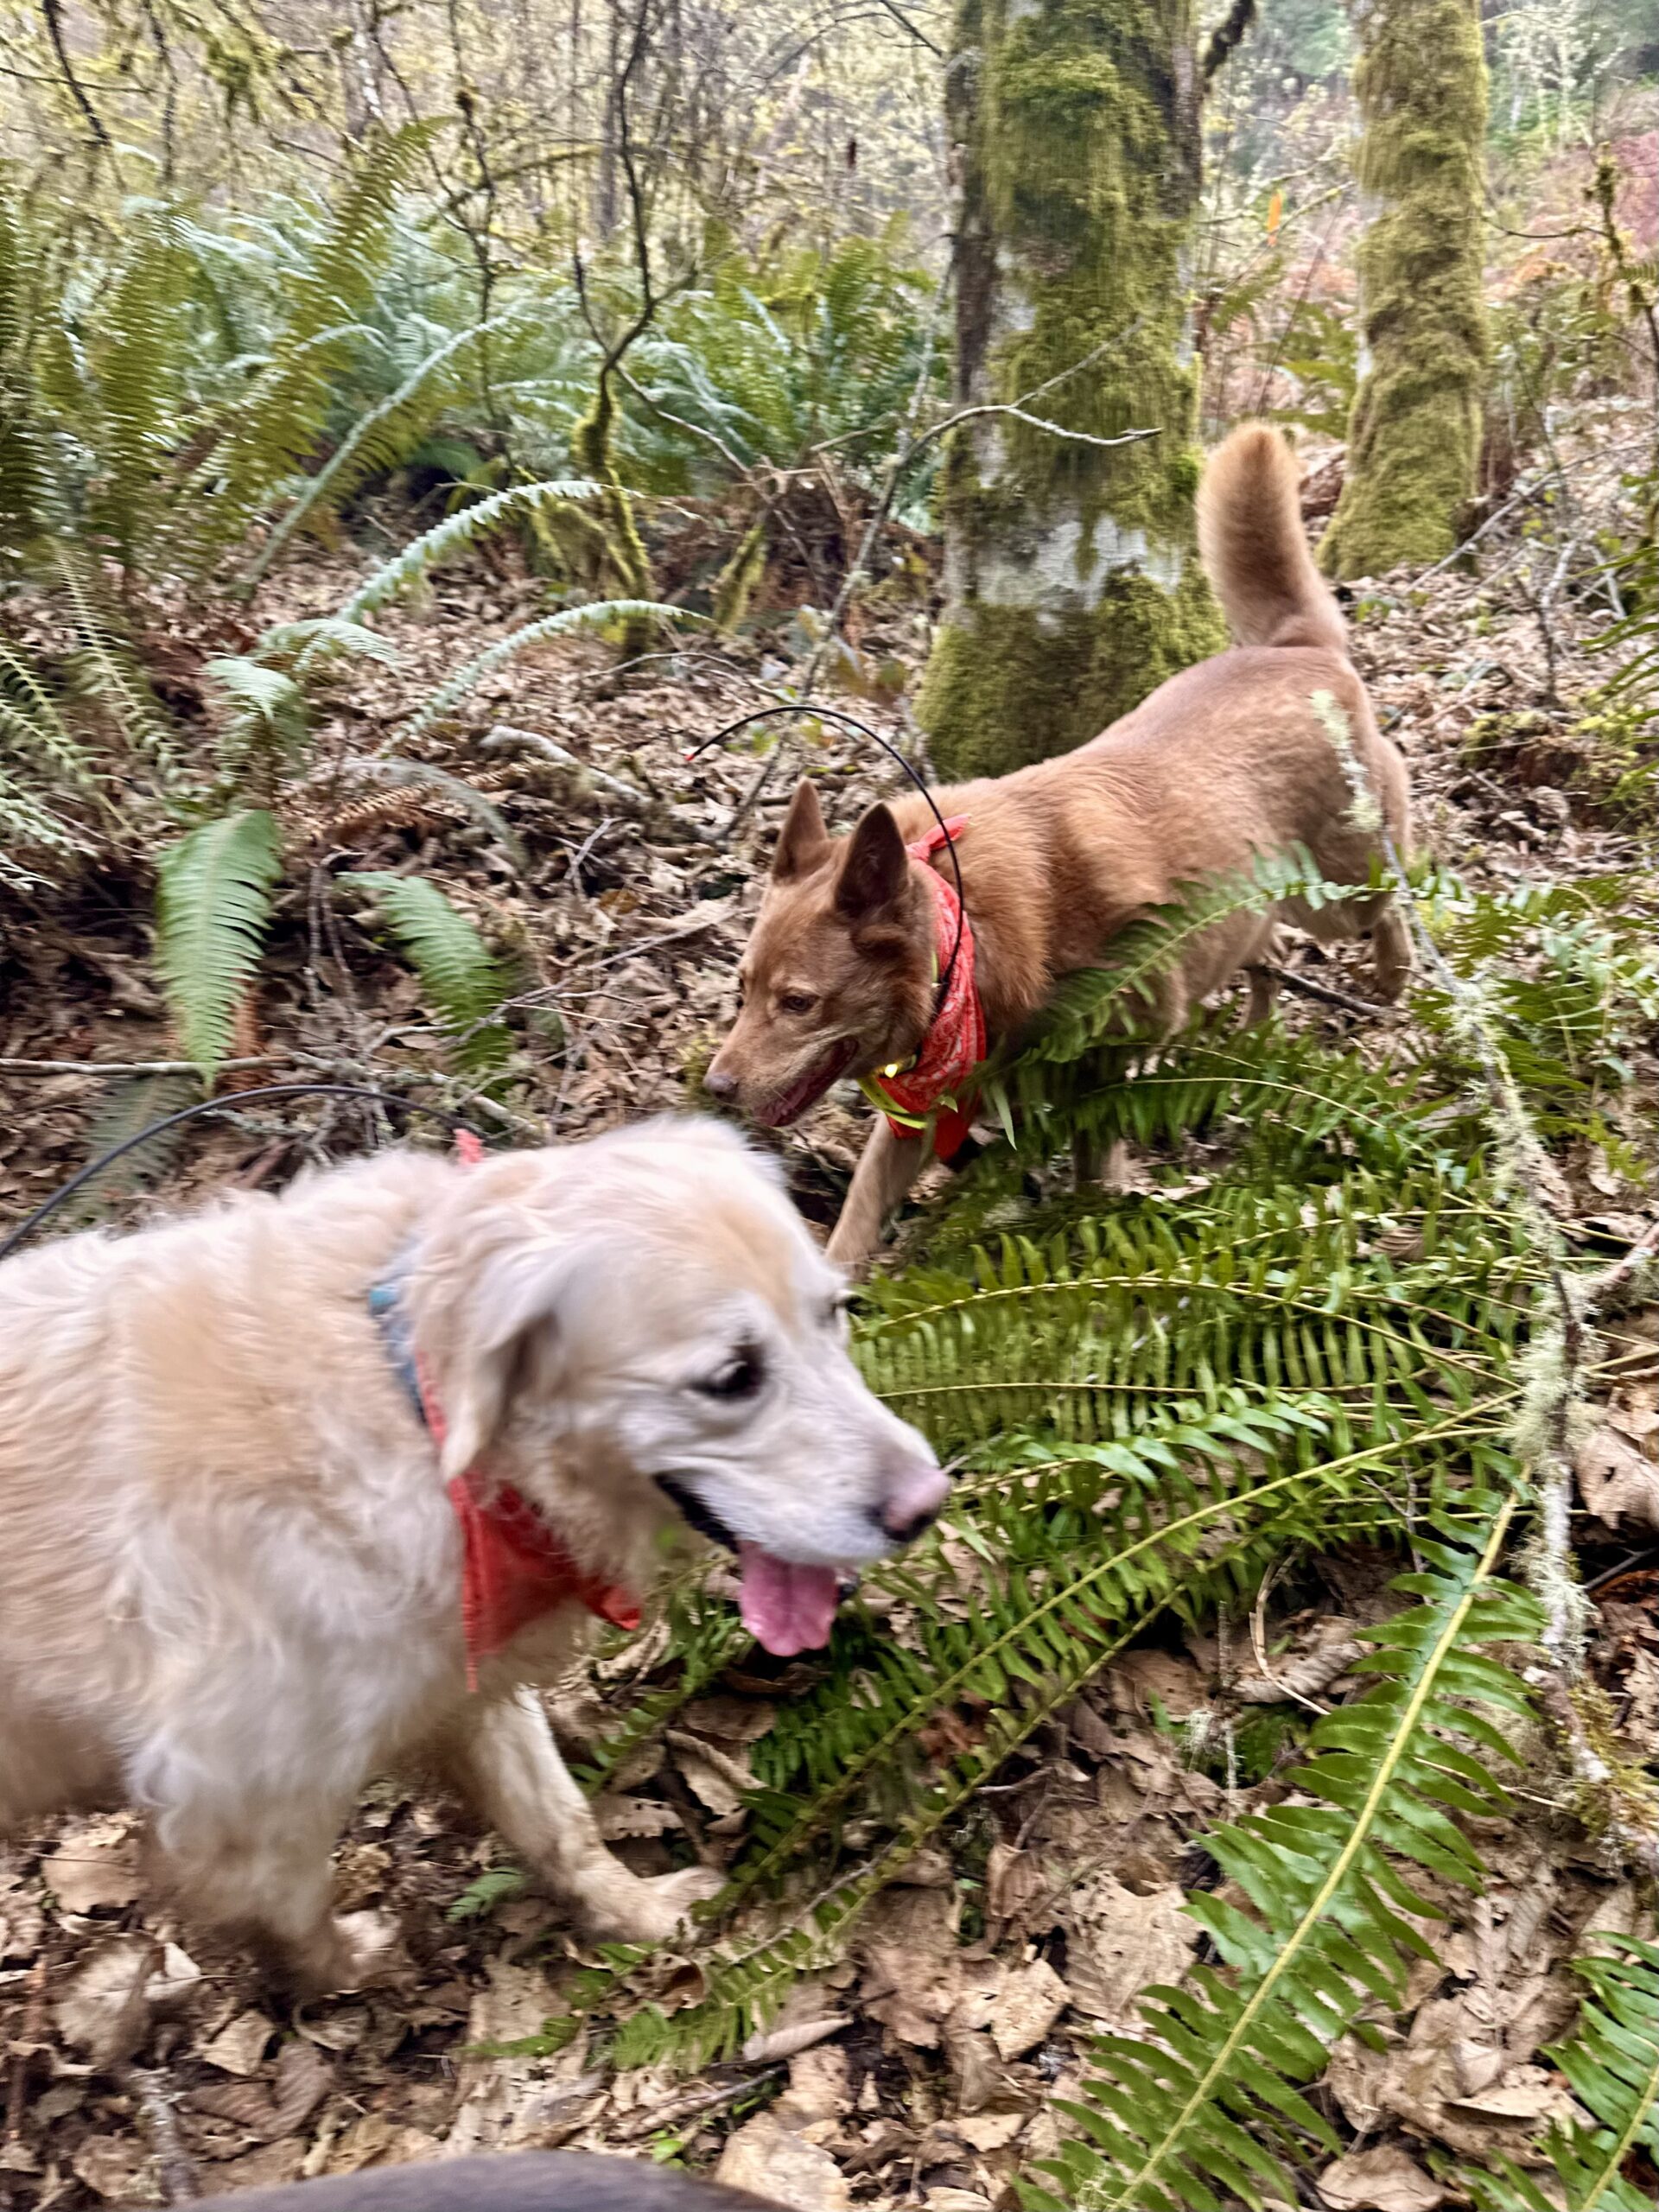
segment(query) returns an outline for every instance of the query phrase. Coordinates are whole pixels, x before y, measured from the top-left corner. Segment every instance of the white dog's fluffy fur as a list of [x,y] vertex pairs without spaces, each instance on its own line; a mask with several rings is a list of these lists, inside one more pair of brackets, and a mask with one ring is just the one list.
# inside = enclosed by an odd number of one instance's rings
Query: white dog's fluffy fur
[[[582,1567],[643,1589],[664,1529],[683,1525],[654,1478],[672,1476],[730,1531],[790,1561],[853,1565],[881,1555],[938,1505],[945,1484],[925,1442],[867,1392],[844,1350],[838,1283],[769,1171],[718,1124],[674,1122],[464,1167],[400,1151],[122,1239],[86,1233],[0,1267],[0,1830],[62,1808],[126,1800],[150,1811],[155,1841],[190,1911],[235,1929],[310,1986],[347,1985],[365,1969],[361,1936],[331,1915],[330,1851],[356,1795],[374,1774],[405,1763],[440,1765],[594,1930],[642,1941],[664,1936],[712,1883],[701,1869],[644,1880],[606,1852],[529,1686],[561,1672],[588,1618],[571,1605],[519,1634],[467,1695],[459,1602],[461,1544],[444,1482],[480,1455],[546,1515]],[[393,1265],[407,1266],[407,1314],[450,1422],[442,1459],[413,1412],[365,1300]],[[712,1395],[709,1380],[753,1355],[761,1373],[747,1395]]]

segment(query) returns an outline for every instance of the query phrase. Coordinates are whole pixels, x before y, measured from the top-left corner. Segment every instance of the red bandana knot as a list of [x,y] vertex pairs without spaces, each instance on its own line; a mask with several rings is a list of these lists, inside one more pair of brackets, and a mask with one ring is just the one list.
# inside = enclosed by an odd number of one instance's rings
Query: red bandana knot
[[[948,974],[945,991],[914,1059],[903,1070],[883,1071],[866,1079],[865,1087],[898,1137],[912,1136],[932,1123],[935,1156],[948,1161],[961,1147],[971,1125],[976,1097],[969,1079],[987,1054],[987,1033],[982,1006],[975,982],[975,936],[952,881],[929,866],[925,873],[935,905],[935,972]],[[956,817],[907,846],[909,855],[925,864],[968,828],[968,817]]]

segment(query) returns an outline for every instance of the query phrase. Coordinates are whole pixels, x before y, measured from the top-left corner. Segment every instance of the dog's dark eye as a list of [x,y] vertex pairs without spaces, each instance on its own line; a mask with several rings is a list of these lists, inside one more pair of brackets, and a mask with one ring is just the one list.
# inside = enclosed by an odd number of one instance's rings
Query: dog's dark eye
[[817,1002],[811,995],[800,992],[787,992],[781,996],[779,1002],[781,1011],[785,1014],[801,1016],[810,1013]]
[[764,1379],[764,1368],[758,1351],[742,1351],[720,1370],[695,1386],[701,1393],[713,1398],[729,1401],[747,1399],[757,1394]]

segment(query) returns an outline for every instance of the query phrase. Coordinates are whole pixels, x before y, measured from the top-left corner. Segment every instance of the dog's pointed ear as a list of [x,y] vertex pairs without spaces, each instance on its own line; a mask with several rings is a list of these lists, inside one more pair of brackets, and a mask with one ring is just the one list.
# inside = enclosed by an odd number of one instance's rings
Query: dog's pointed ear
[[836,889],[836,911],[855,924],[890,915],[901,901],[909,886],[909,856],[894,817],[885,803],[872,805],[860,820],[849,841]]
[[785,815],[773,856],[771,872],[772,880],[784,882],[810,874],[827,859],[831,847],[814,783],[804,777],[797,785]]

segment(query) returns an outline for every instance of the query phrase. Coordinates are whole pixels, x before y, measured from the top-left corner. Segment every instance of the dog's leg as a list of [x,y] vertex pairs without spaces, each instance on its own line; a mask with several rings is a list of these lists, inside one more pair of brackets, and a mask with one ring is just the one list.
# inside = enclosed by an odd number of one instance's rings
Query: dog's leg
[[275,1973],[304,1994],[322,1994],[359,1986],[384,1964],[392,1944],[389,1927],[372,1913],[334,1916],[332,1851],[350,1805],[315,1806],[264,1797],[239,1804],[232,1819],[220,1808],[199,1811],[188,1805],[169,1807],[160,1819],[159,1850],[166,1875],[187,1911],[223,1929],[262,1957]]
[[1245,1028],[1252,1028],[1262,1025],[1272,1016],[1281,988],[1279,976],[1263,965],[1253,965],[1248,969],[1249,995],[1244,1020]]
[[887,1217],[907,1193],[930,1154],[925,1135],[896,1137],[885,1117],[878,1117],[856,1170],[841,1213],[827,1246],[827,1256],[850,1268],[861,1267],[876,1249]]
[[721,1885],[720,1875],[699,1867],[650,1879],[634,1875],[605,1848],[589,1806],[563,1763],[539,1702],[531,1690],[521,1689],[511,1696],[470,1707],[442,1749],[445,1763],[486,1819],[556,1893],[578,1909],[588,1933],[613,1940],[645,1942],[667,1939],[695,1903],[713,1896]]
[[1373,962],[1380,995],[1390,1004],[1397,1001],[1405,989],[1413,969],[1413,953],[1408,927],[1396,904],[1390,902],[1377,917],[1372,930]]

